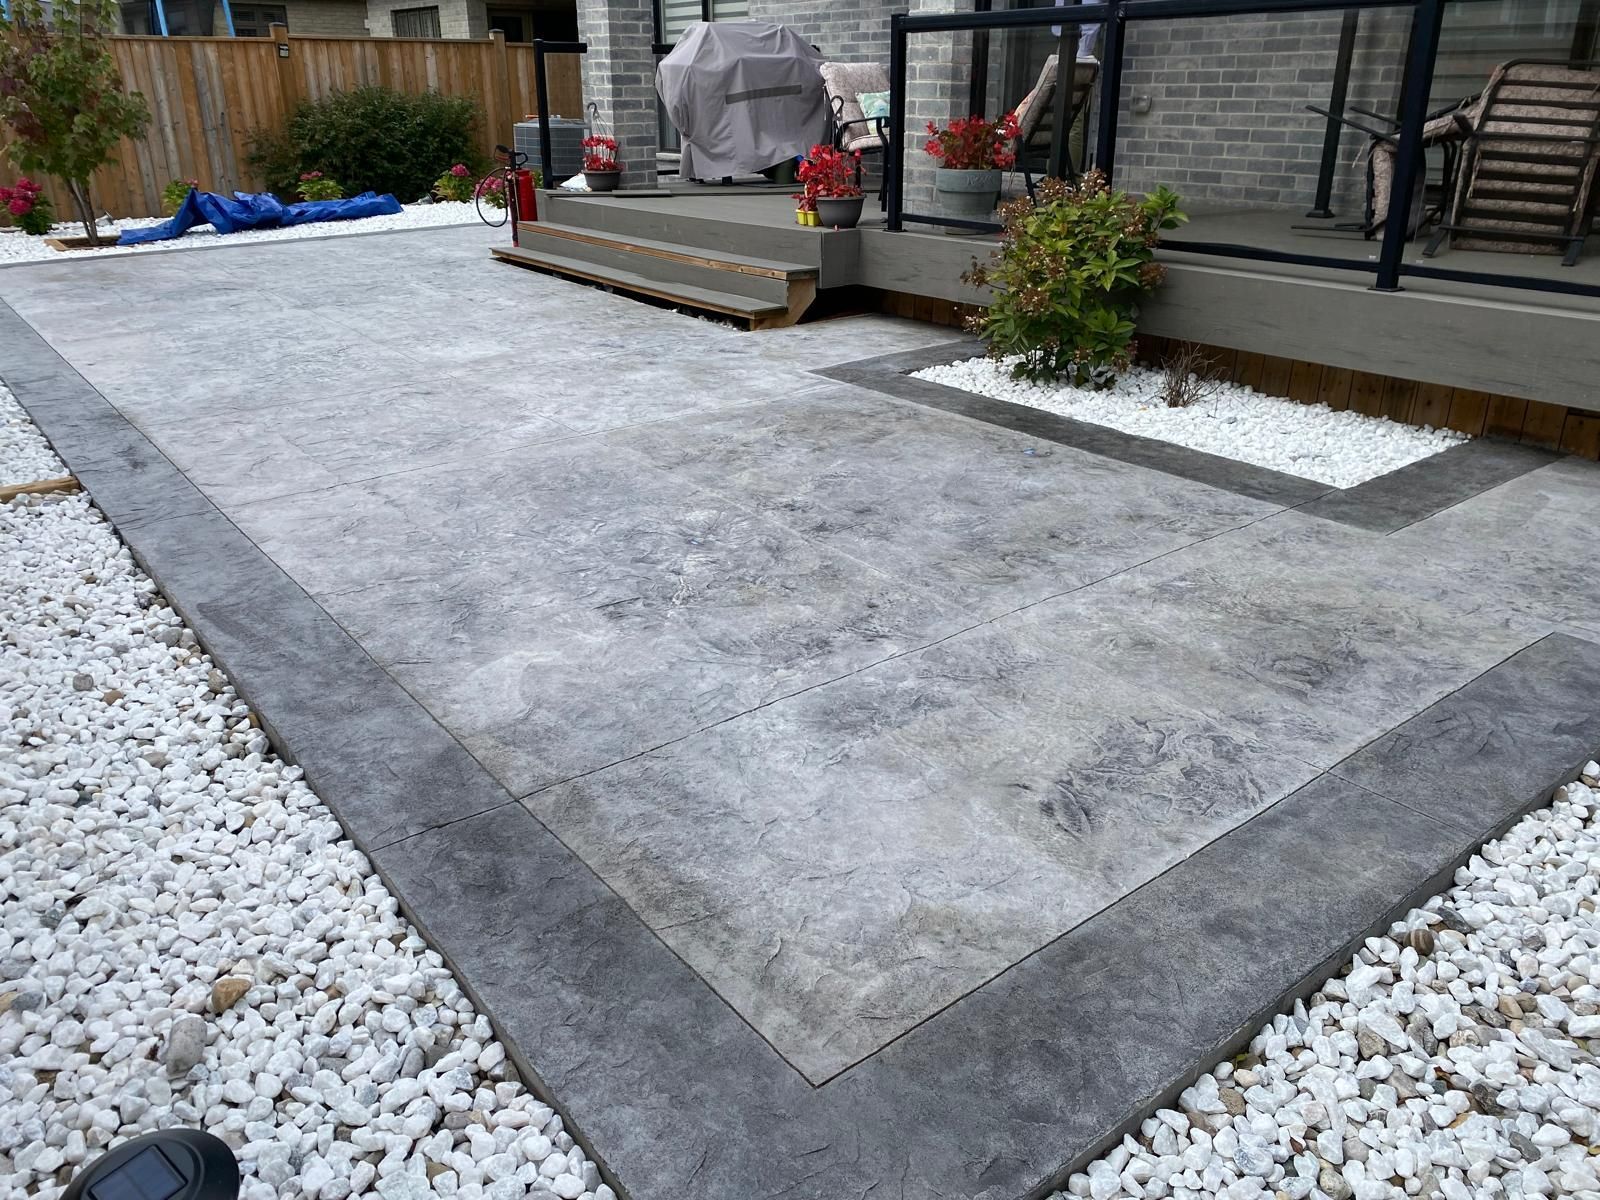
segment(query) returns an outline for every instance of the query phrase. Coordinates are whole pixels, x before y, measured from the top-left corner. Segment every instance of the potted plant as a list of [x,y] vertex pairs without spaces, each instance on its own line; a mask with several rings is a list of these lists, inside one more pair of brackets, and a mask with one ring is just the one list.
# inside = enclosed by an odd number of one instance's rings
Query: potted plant
[[604,134],[593,134],[584,138],[581,144],[584,151],[582,173],[589,190],[596,192],[612,192],[617,189],[623,167],[617,157],[618,144],[615,138]]
[[945,215],[966,220],[984,220],[990,216],[997,204],[1002,185],[1001,174],[1016,163],[1015,141],[1021,133],[1014,110],[993,121],[977,115],[956,119],[942,130],[930,121],[926,127],[931,136],[925,145],[926,152],[940,163],[935,172],[935,189]]
[[796,224],[807,226],[820,224],[817,216],[815,199],[802,192],[791,194],[796,203]]
[[813,202],[818,224],[826,228],[854,228],[860,219],[864,200],[862,188],[855,182],[860,153],[847,154],[827,144],[817,144],[798,166],[797,178],[804,184],[804,196]]

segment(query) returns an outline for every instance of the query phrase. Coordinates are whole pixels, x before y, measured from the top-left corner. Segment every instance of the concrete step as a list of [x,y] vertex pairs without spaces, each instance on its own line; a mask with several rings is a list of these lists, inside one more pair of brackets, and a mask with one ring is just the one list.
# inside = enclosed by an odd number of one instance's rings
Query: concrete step
[[520,224],[519,242],[522,249],[587,262],[606,271],[625,271],[651,279],[668,288],[685,285],[712,291],[732,293],[788,306],[792,281],[817,278],[815,266],[698,247],[547,222]]
[[[644,255],[633,256],[629,265],[613,265],[570,254],[557,253],[549,247],[559,244],[556,239],[546,239],[537,247],[493,247],[490,252],[501,260],[607,286],[632,294],[648,296],[694,308],[726,315],[748,323],[752,329],[782,327],[795,323],[815,296],[815,274],[777,282],[783,284],[782,299],[773,299],[645,274],[633,267],[648,267],[666,260]],[[728,272],[718,278],[755,278],[735,272]]]

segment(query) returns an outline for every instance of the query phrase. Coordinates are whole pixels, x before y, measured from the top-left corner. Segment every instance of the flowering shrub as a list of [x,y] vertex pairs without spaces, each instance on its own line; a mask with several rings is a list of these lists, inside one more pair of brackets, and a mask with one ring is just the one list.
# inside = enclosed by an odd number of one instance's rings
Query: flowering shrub
[[932,135],[923,148],[945,168],[972,170],[1012,168],[1016,163],[1015,141],[1020,135],[1020,128],[1014,110],[993,121],[976,115],[957,119],[941,130],[931,121],[926,130]]
[[324,176],[322,172],[314,170],[300,174],[298,190],[303,199],[309,201],[318,201],[335,200],[342,198],[344,194],[342,187],[336,180]]
[[583,172],[621,171],[622,165],[617,158],[618,143],[615,138],[607,135],[591,135],[584,138],[581,144],[584,151]]
[[50,232],[54,223],[53,211],[49,199],[42,194],[39,184],[25,177],[19,179],[13,187],[0,187],[0,207],[16,224],[24,232],[31,235],[44,235]]
[[863,194],[861,187],[856,184],[855,175],[860,157],[859,152],[847,154],[826,144],[816,144],[797,168],[797,177],[805,189],[795,198],[810,200],[812,209],[816,199],[843,199],[859,197]]
[[192,179],[187,180],[173,180],[164,187],[161,194],[162,213],[167,216],[173,216],[183,204],[190,190],[198,189],[199,181]]
[[1166,271],[1152,260],[1161,230],[1174,228],[1188,219],[1178,208],[1179,196],[1164,187],[1140,199],[1112,190],[1101,173],[1091,170],[1075,185],[1053,179],[1040,182],[1037,203],[1022,197],[999,207],[1004,226],[1000,248],[988,266],[974,265],[966,280],[995,289],[989,309],[969,320],[969,328],[986,340],[990,357],[1021,356],[1013,376],[1036,381],[1066,376],[1074,385],[1106,386],[1132,362],[1138,298],[1160,286]]
[[478,184],[476,194],[482,198],[484,202],[497,209],[503,209],[507,207],[507,201],[505,181],[503,176],[496,174],[487,176]]
[[457,163],[435,181],[432,188],[433,195],[440,201],[461,202],[470,201],[474,194],[475,182],[468,167],[461,163]]

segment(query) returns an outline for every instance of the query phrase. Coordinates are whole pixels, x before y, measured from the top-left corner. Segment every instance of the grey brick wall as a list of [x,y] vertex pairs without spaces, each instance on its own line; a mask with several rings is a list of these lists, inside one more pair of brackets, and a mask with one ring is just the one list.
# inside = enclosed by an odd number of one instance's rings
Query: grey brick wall
[[[1128,27],[1116,162],[1117,184],[1135,191],[1170,185],[1199,211],[1235,206],[1310,207],[1315,191],[1326,121],[1305,109],[1307,104],[1328,106],[1341,20],[1339,12],[1273,17],[1250,16],[1167,22],[1131,22]],[[1347,103],[1385,113],[1396,113],[1410,14],[1395,9],[1362,12]],[[1348,130],[1341,139],[1335,198],[1341,216],[1359,216],[1359,199],[1365,188],[1365,135]],[[1133,112],[1134,98],[1148,98],[1148,113]]]
[[887,67],[889,60],[889,20],[892,12],[906,10],[905,0],[749,0],[749,13],[752,20],[782,23],[794,29],[815,46],[831,61],[865,62],[876,61]]
[[[394,37],[392,12],[398,9],[409,9],[436,6],[439,10],[440,36],[444,38],[486,37],[486,32],[473,33],[468,0],[367,0],[367,31],[374,37]],[[296,28],[291,24],[291,33]]]
[[619,143],[619,153],[624,166],[623,187],[653,186],[656,181],[656,156],[658,145],[658,102],[654,86],[653,25],[651,0],[578,0],[579,31],[589,50],[583,57],[583,85],[585,102],[596,102],[601,119],[609,124]]
[[[358,37],[367,35],[367,5],[364,0],[285,0],[284,5],[287,23],[291,33]],[[220,32],[226,27],[219,18],[215,28]]]
[[[923,152],[926,123],[944,124],[970,107],[971,91],[972,35],[964,33],[918,34],[907,40],[907,94],[904,202],[906,212],[935,214],[933,195],[935,162]],[[974,0],[912,0],[910,11],[913,15],[974,11]]]

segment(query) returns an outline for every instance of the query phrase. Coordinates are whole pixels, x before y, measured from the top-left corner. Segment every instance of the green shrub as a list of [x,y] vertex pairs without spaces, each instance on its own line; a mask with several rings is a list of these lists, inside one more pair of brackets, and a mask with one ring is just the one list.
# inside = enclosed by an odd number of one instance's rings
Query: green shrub
[[469,168],[464,163],[456,163],[435,181],[432,188],[432,194],[438,201],[453,202],[469,202],[473,198],[477,182]]
[[405,204],[426,195],[439,175],[456,163],[475,165],[479,157],[474,132],[478,117],[476,105],[467,98],[442,96],[435,93],[407,94],[380,87],[363,87],[299,105],[281,134],[260,132],[252,138],[250,161],[273,191],[285,194],[298,190],[299,176],[314,171],[342,181],[351,192],[371,191],[390,193]]
[[341,199],[344,195],[344,190],[337,180],[328,177],[318,170],[302,173],[298,182],[298,190],[302,199],[309,201],[324,201]]
[[183,204],[191,190],[198,189],[199,185],[198,180],[173,180],[164,187],[161,194],[161,204],[163,215],[173,216]]
[[1041,182],[1036,204],[1024,198],[1000,206],[1004,227],[1000,249],[988,266],[975,265],[967,280],[995,288],[990,308],[970,320],[970,328],[986,340],[991,357],[1020,356],[1012,371],[1016,377],[1038,381],[1066,377],[1075,385],[1107,386],[1132,360],[1138,299],[1158,287],[1166,273],[1153,259],[1160,230],[1175,228],[1185,220],[1176,194],[1162,187],[1140,200],[1109,187],[1100,172],[1088,172],[1075,186],[1055,179]]

